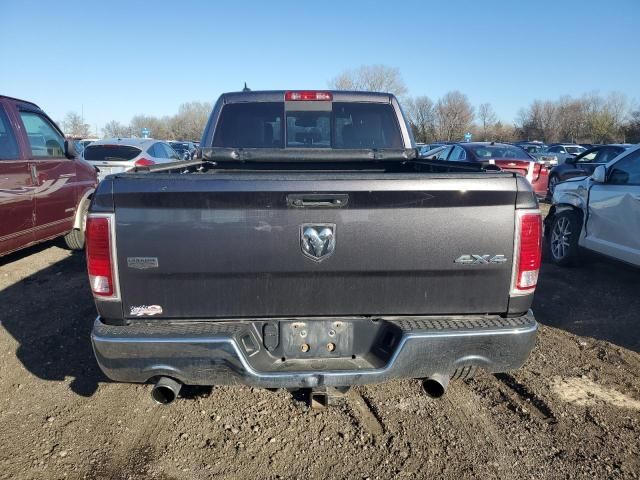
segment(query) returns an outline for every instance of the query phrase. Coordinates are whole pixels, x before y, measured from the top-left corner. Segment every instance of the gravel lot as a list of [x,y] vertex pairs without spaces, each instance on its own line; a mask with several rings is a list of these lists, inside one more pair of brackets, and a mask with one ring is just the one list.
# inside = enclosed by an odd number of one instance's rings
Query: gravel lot
[[434,401],[421,394],[417,381],[400,381],[352,390],[343,405],[315,412],[286,393],[239,387],[183,389],[183,398],[167,408],[153,405],[146,385],[112,384],[98,371],[88,337],[95,314],[85,275],[84,258],[51,243],[0,259],[0,478],[202,479],[207,478],[452,478],[636,478],[640,477],[640,298],[637,292],[640,272],[612,262],[589,258],[580,269],[560,269],[545,262],[535,305],[536,316],[543,324],[535,351],[523,370],[495,376],[482,373],[471,381],[453,383],[444,398]]

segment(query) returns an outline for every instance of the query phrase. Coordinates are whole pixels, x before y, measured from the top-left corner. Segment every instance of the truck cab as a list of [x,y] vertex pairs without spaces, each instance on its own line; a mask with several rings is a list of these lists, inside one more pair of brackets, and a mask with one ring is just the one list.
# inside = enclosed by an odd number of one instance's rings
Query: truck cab
[[62,236],[70,248],[81,249],[84,244],[84,222],[90,199],[97,185],[96,170],[85,162],[75,157],[74,141],[67,141],[59,127],[36,105],[30,102],[0,95],[0,218],[0,255],[4,255],[43,241]]

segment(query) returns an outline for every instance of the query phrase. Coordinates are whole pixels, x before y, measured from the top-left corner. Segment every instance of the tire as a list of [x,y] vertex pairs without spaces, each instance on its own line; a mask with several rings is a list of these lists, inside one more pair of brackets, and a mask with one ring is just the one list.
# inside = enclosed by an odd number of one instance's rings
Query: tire
[[83,231],[79,229],[74,229],[70,232],[64,236],[64,240],[68,248],[72,250],[83,250],[85,241],[85,236]]
[[579,255],[578,239],[581,227],[578,217],[573,211],[565,211],[555,216],[552,222],[549,235],[549,251],[551,260],[557,265],[562,266],[570,266],[575,265]]
[[64,240],[68,248],[72,250],[81,250],[84,248],[85,240],[85,231],[86,217],[88,213],[88,202],[85,202],[82,213],[83,217],[81,227],[80,229],[74,229],[64,236]]

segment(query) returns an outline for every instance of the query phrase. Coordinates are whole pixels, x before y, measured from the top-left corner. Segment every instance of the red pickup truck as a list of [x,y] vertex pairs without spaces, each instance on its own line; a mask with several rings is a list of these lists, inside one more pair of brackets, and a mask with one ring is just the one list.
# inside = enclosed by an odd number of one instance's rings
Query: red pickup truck
[[73,142],[65,140],[64,135],[58,126],[36,105],[30,102],[0,95],[0,256],[37,243],[63,235],[68,246],[73,249],[82,249],[84,245],[84,229],[85,219],[91,196],[97,185],[97,177],[95,168],[83,160],[77,158]]

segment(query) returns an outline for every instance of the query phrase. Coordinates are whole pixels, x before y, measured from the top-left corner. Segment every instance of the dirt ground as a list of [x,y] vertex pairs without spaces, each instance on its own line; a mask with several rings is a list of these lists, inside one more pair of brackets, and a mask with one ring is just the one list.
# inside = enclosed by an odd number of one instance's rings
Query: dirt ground
[[148,386],[110,383],[100,372],[93,357],[88,336],[95,314],[87,284],[83,257],[51,243],[0,259],[0,478],[5,479],[168,479],[331,478],[377,479],[400,478],[639,478],[640,470],[640,271],[611,262],[589,258],[581,268],[560,269],[545,262],[535,304],[536,317],[543,323],[534,352],[523,369],[503,375],[480,374],[473,380],[452,383],[445,397],[435,401],[422,395],[417,381],[399,381],[352,390],[344,403],[323,411],[312,410],[286,393],[239,387],[183,389],[182,398],[167,408],[153,405]]

